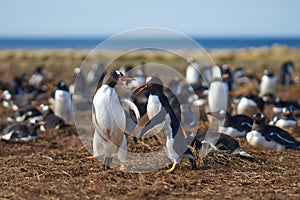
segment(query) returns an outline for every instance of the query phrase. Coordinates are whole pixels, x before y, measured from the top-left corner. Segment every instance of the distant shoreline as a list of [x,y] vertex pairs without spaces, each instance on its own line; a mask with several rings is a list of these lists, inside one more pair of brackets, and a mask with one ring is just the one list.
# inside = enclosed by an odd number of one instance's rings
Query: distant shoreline
[[[13,49],[32,50],[48,49],[59,50],[68,49],[75,50],[93,50],[98,44],[102,44],[108,37],[90,38],[0,38],[0,50],[15,50]],[[261,47],[271,48],[274,46],[284,46],[290,48],[300,49],[300,37],[194,37],[196,44],[201,45],[205,49],[210,51],[215,50],[221,50],[225,49],[232,50],[238,50],[251,48],[263,48]],[[193,49],[198,48],[197,45],[186,44],[185,40],[173,38],[156,38],[150,39],[133,38],[129,39],[121,40],[111,42],[108,46],[108,49],[115,50],[127,49],[137,45],[144,47],[148,47],[154,44],[163,44],[164,47],[168,49]]]

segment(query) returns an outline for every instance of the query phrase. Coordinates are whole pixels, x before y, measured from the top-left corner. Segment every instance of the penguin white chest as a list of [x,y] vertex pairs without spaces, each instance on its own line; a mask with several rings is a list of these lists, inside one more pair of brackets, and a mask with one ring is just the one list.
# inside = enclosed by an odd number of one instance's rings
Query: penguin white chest
[[114,89],[106,85],[103,85],[97,92],[94,97],[94,98],[93,102],[95,111],[95,115],[97,122],[96,126],[103,132],[105,132],[108,128],[112,131],[116,129],[125,130],[125,113],[121,105],[117,94]]
[[209,107],[209,111],[214,112],[221,110],[221,109],[226,110],[227,106],[228,98],[228,87],[223,82],[219,81],[214,81],[216,82],[212,82],[209,89],[208,100]]
[[153,95],[149,95],[147,107],[147,112],[149,119],[151,119],[162,109],[162,105],[158,97],[159,96]]
[[276,77],[272,77],[264,76],[263,75],[260,87],[260,92],[259,96],[262,96],[268,94],[272,94],[276,93],[277,85],[277,81]]
[[55,93],[55,106],[54,113],[58,116],[65,120],[68,123],[73,123],[73,118],[72,105],[71,96],[69,92],[62,90],[57,90]]
[[250,131],[246,136],[246,138],[249,144],[255,148],[259,149],[276,150],[284,150],[285,148],[284,146],[277,143],[273,141],[267,141],[259,132],[255,131]]

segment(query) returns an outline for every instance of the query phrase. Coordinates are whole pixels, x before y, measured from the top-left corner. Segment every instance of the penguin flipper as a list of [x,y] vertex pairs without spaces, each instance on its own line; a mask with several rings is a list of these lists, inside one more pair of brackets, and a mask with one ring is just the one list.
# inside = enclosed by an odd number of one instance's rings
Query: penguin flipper
[[271,132],[269,136],[271,140],[272,140],[278,143],[287,147],[292,147],[296,145],[297,145],[298,142],[293,138],[290,135],[286,134],[281,134],[273,132]]
[[139,126],[137,127],[142,128],[139,134],[138,134],[140,138],[154,130],[154,128],[158,125],[163,123],[164,121],[165,123],[166,111],[163,109],[161,109],[156,115],[147,122],[145,126],[141,127]]
[[130,110],[128,109],[130,109],[134,111],[137,121],[140,119],[140,114],[138,109],[135,104],[131,101],[127,99],[123,98],[120,97],[120,102],[123,108]]

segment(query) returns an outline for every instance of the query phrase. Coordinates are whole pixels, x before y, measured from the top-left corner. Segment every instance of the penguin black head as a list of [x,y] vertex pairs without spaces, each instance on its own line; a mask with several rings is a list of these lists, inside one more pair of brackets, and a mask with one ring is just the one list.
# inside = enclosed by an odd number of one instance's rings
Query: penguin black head
[[123,73],[117,70],[113,70],[115,71],[112,71],[105,76],[102,84],[106,84],[113,88],[115,87],[119,80],[120,81],[126,81],[135,80],[132,78],[125,77]]
[[268,69],[267,69],[264,70],[264,75],[269,76],[267,77],[271,77],[275,75],[273,73],[272,70]]
[[255,124],[265,124],[266,123],[266,119],[264,115],[261,113],[257,113],[253,115],[252,119],[253,119]]
[[60,90],[69,91],[68,88],[68,87],[64,81],[61,81],[57,83],[57,89]]
[[136,96],[145,90],[149,90],[150,93],[153,94],[161,93],[163,90],[163,85],[161,80],[157,77],[151,76],[153,77],[147,77],[146,82],[138,87],[133,91],[133,94]]
[[287,117],[291,116],[293,113],[293,107],[291,106],[286,106],[288,107],[283,107],[282,110],[282,114]]

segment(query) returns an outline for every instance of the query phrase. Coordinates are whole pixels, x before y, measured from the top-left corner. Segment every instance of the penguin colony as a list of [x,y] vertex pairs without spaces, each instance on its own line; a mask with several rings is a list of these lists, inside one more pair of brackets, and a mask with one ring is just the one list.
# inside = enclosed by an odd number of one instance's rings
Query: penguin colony
[[[292,77],[294,66],[290,61],[283,64],[279,80],[270,69],[265,69],[260,79],[253,75],[244,73],[243,68],[239,67],[233,74],[229,65],[201,67],[194,59],[188,59],[185,81],[176,77],[166,86],[162,77],[156,76],[147,76],[143,69],[136,76],[125,69],[106,72],[92,100],[92,117],[94,129],[93,146],[93,155],[88,159],[95,159],[104,158],[105,167],[109,168],[114,159],[120,160],[120,170],[126,169],[127,151],[127,132],[133,133],[135,143],[146,138],[155,136],[164,138],[163,143],[166,148],[166,154],[172,165],[166,172],[171,173],[185,156],[189,159],[192,169],[197,169],[194,152],[206,147],[219,151],[226,151],[247,158],[255,158],[240,147],[236,137],[244,138],[253,149],[269,150],[300,149],[300,142],[294,139],[286,129],[290,127],[298,127],[297,120],[294,114],[300,107],[297,102],[285,101],[276,96],[278,84],[288,87],[293,84]],[[2,106],[15,111],[13,115],[7,118],[9,125],[2,130],[1,140],[8,141],[29,141],[38,139],[38,129],[45,132],[49,129],[60,129],[74,123],[72,107],[72,95],[66,83],[62,81],[54,84],[49,81],[42,66],[38,66],[34,74],[28,79],[26,74],[15,77],[13,81],[1,85],[0,97]],[[205,134],[187,131],[186,127],[194,127],[198,125],[197,117],[191,110],[192,106],[204,109],[211,128],[207,130]],[[119,84],[128,85],[132,93],[131,99],[125,99],[120,97],[114,88]],[[251,93],[235,96],[234,92],[238,89],[258,82],[257,93]],[[128,128],[128,110],[133,111],[135,122]],[[264,113],[267,107],[273,108],[274,116],[268,119]],[[182,87],[186,83],[192,92],[186,94]],[[76,68],[75,73],[80,75],[80,69]],[[178,98],[186,100],[179,104]],[[48,103],[39,104],[36,102],[46,102]]]

